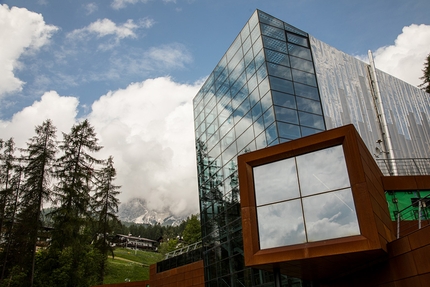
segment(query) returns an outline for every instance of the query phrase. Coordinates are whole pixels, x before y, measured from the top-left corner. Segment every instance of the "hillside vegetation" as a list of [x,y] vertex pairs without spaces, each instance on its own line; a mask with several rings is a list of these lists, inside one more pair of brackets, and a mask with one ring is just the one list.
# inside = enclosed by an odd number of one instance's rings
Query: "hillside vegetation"
[[159,253],[137,250],[122,248],[116,248],[114,251],[115,258],[109,257],[107,263],[106,272],[103,283],[106,284],[130,282],[148,280],[149,278],[149,266],[163,259],[163,255]]

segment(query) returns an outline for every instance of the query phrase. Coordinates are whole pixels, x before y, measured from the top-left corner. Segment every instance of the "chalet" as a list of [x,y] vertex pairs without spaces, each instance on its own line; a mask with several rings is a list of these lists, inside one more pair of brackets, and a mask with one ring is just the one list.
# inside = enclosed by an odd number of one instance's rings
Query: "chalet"
[[117,234],[115,240],[116,244],[121,247],[137,249],[155,251],[157,247],[157,241],[145,238],[133,236],[131,234],[129,235]]

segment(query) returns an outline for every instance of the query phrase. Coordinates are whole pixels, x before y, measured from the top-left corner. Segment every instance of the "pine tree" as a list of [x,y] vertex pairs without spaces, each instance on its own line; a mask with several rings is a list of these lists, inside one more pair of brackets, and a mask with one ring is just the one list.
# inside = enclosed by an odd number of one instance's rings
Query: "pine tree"
[[60,205],[53,213],[55,228],[55,238],[53,238],[53,244],[57,244],[60,250],[66,247],[71,246],[78,241],[82,237],[80,231],[82,227],[89,218],[90,204],[90,192],[94,175],[93,172],[93,165],[102,162],[90,154],[98,151],[102,148],[99,144],[94,129],[86,119],[81,123],[73,126],[69,134],[63,134],[63,142],[58,146],[63,153],[57,162],[57,166],[56,175],[58,182],[55,189],[56,202]]
[[94,209],[96,216],[97,224],[95,246],[99,250],[103,257],[100,265],[99,278],[101,284],[103,281],[105,271],[107,256],[109,252],[113,255],[113,250],[109,241],[109,235],[113,230],[114,224],[119,222],[117,216],[119,200],[117,198],[119,192],[120,186],[114,185],[114,181],[116,177],[116,171],[113,165],[113,158],[111,155],[107,160],[103,168],[96,174],[96,191],[93,197],[94,199]]
[[28,234],[28,242],[26,245],[28,254],[31,254],[29,271],[29,276],[30,286],[33,286],[36,248],[38,233],[41,229],[41,212],[43,207],[43,203],[51,199],[51,189],[50,184],[53,174],[53,165],[56,159],[55,157],[58,149],[56,139],[56,129],[49,119],[41,125],[35,128],[36,135],[30,139],[25,150],[25,166],[24,170],[25,176],[25,181],[23,187],[21,225]]
[[[12,257],[10,250],[15,240],[13,232],[18,205],[18,198],[20,190],[21,178],[21,170],[15,155],[16,148],[13,138],[11,138],[7,141],[2,143],[4,150],[1,156],[0,169],[0,209],[1,259],[1,280],[4,280],[8,275],[9,271],[15,263]],[[16,260],[19,254],[14,254]]]
[[83,286],[92,284],[94,275],[91,270],[94,264],[91,260],[93,253],[91,245],[91,236],[88,231],[90,224],[90,193],[94,178],[93,166],[102,162],[91,155],[102,148],[99,144],[94,129],[87,120],[73,126],[69,134],[63,134],[63,140],[59,146],[60,150],[63,154],[57,161],[55,174],[58,182],[54,188],[55,203],[59,206],[51,213],[54,222],[51,245],[49,249],[53,262],[58,262],[52,267],[66,276],[55,281],[53,285],[60,283],[64,286]]
[[419,78],[424,81],[423,82],[421,85],[419,85],[420,88],[428,93],[430,93],[430,54],[429,54],[426,59],[426,61],[424,65],[423,73],[423,77]]
[[0,242],[3,238],[3,227],[5,220],[5,214],[8,202],[12,193],[11,185],[11,181],[15,165],[15,156],[14,154],[16,149],[14,140],[11,138],[2,144],[4,149],[3,154],[1,154],[0,163]]
[[[21,248],[23,240],[26,236],[19,236],[23,233],[18,224],[16,224],[20,198],[21,194],[22,168],[19,164],[15,164],[13,168],[14,168],[10,182],[10,194],[6,204],[4,216],[5,220],[3,227],[4,233],[4,239],[2,249],[3,253],[1,275],[2,280],[10,276],[9,281],[12,277],[16,278],[18,274],[12,270],[14,270],[21,274],[25,274],[22,269],[22,264],[25,260],[27,253]],[[17,266],[20,268],[13,268]]]

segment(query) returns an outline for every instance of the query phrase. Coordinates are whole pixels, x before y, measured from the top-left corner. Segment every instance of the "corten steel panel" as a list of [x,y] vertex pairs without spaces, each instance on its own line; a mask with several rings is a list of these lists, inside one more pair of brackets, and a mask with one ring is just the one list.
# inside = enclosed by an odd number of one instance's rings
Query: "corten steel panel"
[[[267,270],[271,270],[275,267],[279,267],[284,274],[305,279],[317,279],[334,277],[375,259],[386,256],[387,242],[391,242],[394,238],[391,221],[385,200],[383,186],[381,179],[383,175],[352,124],[267,148],[244,154],[238,157],[238,164],[242,217],[244,247],[245,265]],[[361,235],[261,250],[259,249],[255,196],[253,182],[252,167],[342,144]]]
[[419,176],[385,176],[381,179],[385,190],[389,191],[394,190],[392,191],[399,190],[430,190],[430,175],[423,175]]

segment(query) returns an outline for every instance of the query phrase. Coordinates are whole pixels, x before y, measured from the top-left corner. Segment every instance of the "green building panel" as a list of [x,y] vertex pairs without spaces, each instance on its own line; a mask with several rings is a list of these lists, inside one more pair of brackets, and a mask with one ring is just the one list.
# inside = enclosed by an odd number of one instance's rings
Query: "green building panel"
[[[415,220],[419,219],[421,213],[421,220],[425,220],[430,219],[430,190],[425,190],[417,191],[386,191],[386,197],[392,221],[396,221],[400,212],[400,218],[402,221]],[[419,204],[420,200],[421,198],[421,207]]]

